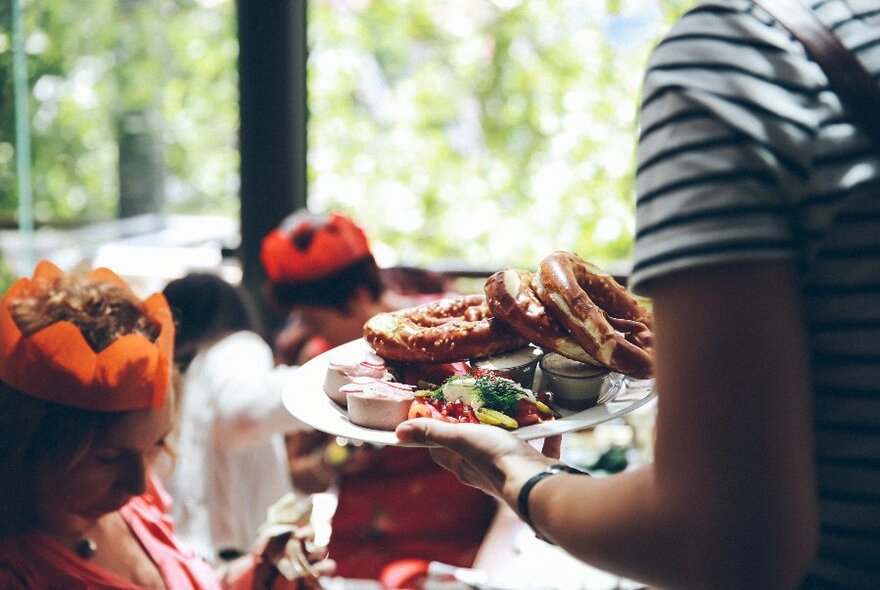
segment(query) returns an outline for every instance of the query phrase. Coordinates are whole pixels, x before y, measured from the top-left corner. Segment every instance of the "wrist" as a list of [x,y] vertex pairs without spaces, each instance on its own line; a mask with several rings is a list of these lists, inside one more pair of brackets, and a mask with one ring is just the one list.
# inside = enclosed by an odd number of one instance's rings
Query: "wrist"
[[219,572],[220,587],[224,590],[252,590],[253,584],[255,561],[253,555],[247,555],[231,561],[225,564],[220,568]]
[[559,474],[573,474],[590,476],[587,472],[575,468],[563,463],[554,463],[546,467],[529,478],[520,486],[516,495],[516,501],[515,508],[520,517],[535,533],[540,539],[547,540],[536,527],[532,519],[532,512],[530,504],[530,498],[535,487],[545,480]]
[[513,454],[496,457],[493,462],[496,471],[502,474],[504,478],[499,490],[502,499],[518,514],[517,503],[519,491],[526,482],[533,476],[551,465],[559,464],[560,460],[540,455],[523,457]]

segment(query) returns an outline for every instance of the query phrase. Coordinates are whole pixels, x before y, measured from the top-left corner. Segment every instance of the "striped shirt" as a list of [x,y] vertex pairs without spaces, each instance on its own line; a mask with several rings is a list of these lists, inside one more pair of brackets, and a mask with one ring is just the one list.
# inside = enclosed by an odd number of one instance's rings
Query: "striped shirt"
[[[647,71],[642,102],[637,188],[636,243],[630,284],[635,291],[648,294],[650,280],[676,270],[734,261],[782,258],[796,259],[801,269],[813,366],[817,480],[820,509],[820,548],[805,587],[880,587],[880,156],[847,116],[819,66],[806,57],[804,48],[752,0],[705,0],[687,13],[656,48]],[[812,0],[814,11],[880,80],[880,2],[876,0]]]

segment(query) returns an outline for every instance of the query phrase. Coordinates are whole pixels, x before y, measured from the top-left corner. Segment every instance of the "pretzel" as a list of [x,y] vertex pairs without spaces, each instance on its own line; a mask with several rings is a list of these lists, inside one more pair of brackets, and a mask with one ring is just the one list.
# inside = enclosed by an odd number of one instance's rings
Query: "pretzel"
[[364,326],[364,338],[380,356],[387,360],[411,363],[444,363],[485,357],[525,346],[527,342],[521,336],[494,317],[489,310],[483,294],[450,297],[426,304],[397,311],[376,314]]
[[545,349],[553,351],[575,361],[596,365],[601,364],[582,348],[569,334],[566,329],[550,315],[533,288],[533,274],[525,270],[513,269],[506,269],[495,273],[488,278],[484,286],[488,306],[493,315],[507,324],[531,342]]
[[536,293],[553,317],[563,325],[579,345],[600,363],[615,371],[638,378],[649,378],[652,373],[652,314],[644,308],[612,277],[597,267],[568,252],[555,252],[542,260],[533,282]]

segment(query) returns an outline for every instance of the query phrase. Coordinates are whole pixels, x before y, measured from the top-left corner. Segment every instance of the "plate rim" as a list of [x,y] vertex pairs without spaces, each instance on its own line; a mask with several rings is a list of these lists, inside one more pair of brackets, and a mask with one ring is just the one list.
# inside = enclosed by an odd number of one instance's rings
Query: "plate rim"
[[[323,384],[329,356],[343,349],[360,347],[365,351],[373,350],[362,337],[345,343],[320,354],[300,366],[287,377],[282,388],[282,402],[286,410],[296,418],[314,429],[336,436],[378,445],[410,447],[430,447],[436,445],[398,441],[393,430],[381,430],[363,427],[349,422],[345,409],[335,403],[324,393]],[[614,399],[556,419],[521,428],[510,432],[522,440],[528,441],[590,428],[629,413],[652,401],[656,396],[656,391],[652,384],[645,388],[645,394],[633,400],[618,401]],[[305,389],[312,398],[312,404],[306,405],[295,403]]]

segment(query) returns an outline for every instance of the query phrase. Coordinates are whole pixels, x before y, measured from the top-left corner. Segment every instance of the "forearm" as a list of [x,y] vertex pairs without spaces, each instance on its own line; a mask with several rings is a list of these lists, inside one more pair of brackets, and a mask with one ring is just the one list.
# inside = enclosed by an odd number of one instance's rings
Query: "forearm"
[[[660,584],[681,578],[679,566],[681,551],[675,549],[669,540],[679,536],[669,534],[674,525],[655,501],[653,466],[610,477],[586,477],[581,475],[560,473],[539,482],[529,494],[530,518],[537,532],[578,558],[597,567],[637,580]],[[503,499],[516,511],[519,492],[528,476],[511,474],[504,486]]]
[[[817,536],[815,482],[813,473],[809,362],[793,271],[785,261],[748,266],[731,265],[678,276],[675,282],[659,281],[654,290],[656,383],[659,397],[654,465],[605,479],[558,474],[534,487],[529,508],[538,530],[587,562],[659,586],[729,588],[784,588],[796,586],[812,558]],[[514,492],[505,486],[506,497]]]
[[221,590],[252,590],[254,586],[254,571],[255,563],[254,556],[250,555],[246,555],[224,564],[216,569]]
[[[791,557],[798,541],[793,530],[764,508],[756,506],[740,512],[741,501],[719,495],[711,507],[699,506],[706,503],[683,490],[664,489],[664,484],[657,481],[653,464],[611,477],[588,477],[566,474],[554,475],[535,486],[530,497],[530,517],[538,532],[579,559],[605,570],[658,587],[705,588],[786,588],[795,586],[800,577],[802,563]],[[515,501],[508,492],[504,494],[508,504]]]

